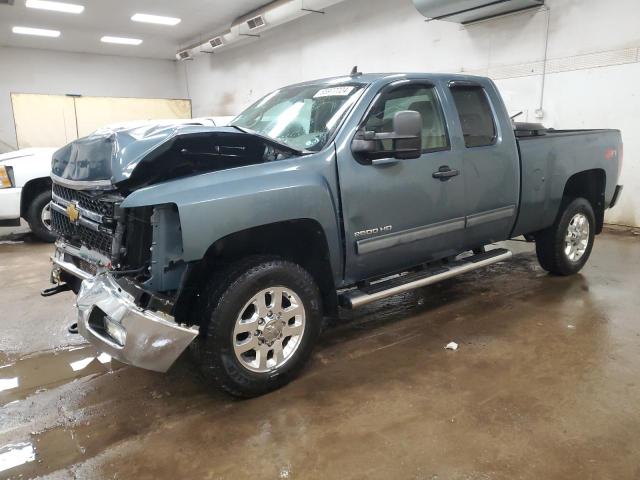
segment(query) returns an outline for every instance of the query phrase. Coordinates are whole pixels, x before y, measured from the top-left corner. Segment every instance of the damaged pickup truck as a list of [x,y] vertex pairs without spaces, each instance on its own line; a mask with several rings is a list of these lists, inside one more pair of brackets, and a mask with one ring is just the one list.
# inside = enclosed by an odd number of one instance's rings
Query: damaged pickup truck
[[284,385],[300,371],[319,335],[323,316],[335,315],[339,307],[352,308],[508,259],[511,251],[485,246],[521,235],[534,242],[542,268],[563,276],[578,272],[589,258],[595,235],[602,230],[605,209],[614,206],[621,190],[618,181],[622,160],[621,134],[616,130],[550,130],[536,124],[513,124],[494,84],[487,78],[440,74],[355,75],[305,83],[276,90],[247,109],[227,127],[173,126],[104,130],[71,143],[55,153],[52,165],[51,225],[57,236],[49,295],[69,288],[77,293],[78,331],[94,345],[123,362],[164,372],[190,344],[206,378],[236,396],[256,396]]

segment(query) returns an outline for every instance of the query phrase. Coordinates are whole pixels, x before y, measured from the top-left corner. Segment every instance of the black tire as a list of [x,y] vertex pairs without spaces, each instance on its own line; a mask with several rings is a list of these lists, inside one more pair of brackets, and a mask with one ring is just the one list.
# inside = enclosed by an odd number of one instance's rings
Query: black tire
[[[583,198],[566,199],[563,203],[561,212],[552,226],[536,235],[536,251],[539,262],[543,269],[553,274],[565,276],[571,275],[580,271],[586,263],[591,253],[595,237],[596,222],[594,212],[590,202]],[[565,250],[565,240],[570,222],[578,214],[584,215],[587,219],[589,228],[588,237],[588,242],[583,254],[575,260],[570,259]]]
[[48,226],[43,222],[42,217],[43,210],[47,207],[51,200],[51,191],[47,190],[38,194],[31,202],[28,209],[27,208],[26,219],[32,232],[37,238],[44,242],[50,243],[54,242],[56,238]]
[[[312,276],[297,264],[275,257],[252,256],[222,268],[214,275],[202,298],[204,307],[201,314],[200,334],[194,345],[197,360],[206,379],[233,396],[247,398],[261,395],[284,386],[298,375],[309,357],[320,332],[322,316],[320,292]],[[259,292],[274,286],[282,286],[292,290],[300,298],[305,310],[304,332],[298,346],[287,360],[279,367],[267,372],[254,372],[241,363],[234,351],[234,328],[239,315],[249,300]]]

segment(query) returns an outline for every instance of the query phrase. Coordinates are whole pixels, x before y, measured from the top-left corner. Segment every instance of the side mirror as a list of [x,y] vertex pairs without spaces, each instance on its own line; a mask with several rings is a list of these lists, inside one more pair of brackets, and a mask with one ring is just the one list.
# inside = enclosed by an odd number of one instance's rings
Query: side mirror
[[353,139],[352,146],[353,153],[369,160],[388,157],[400,159],[412,159],[420,157],[422,150],[422,117],[418,111],[398,111],[393,118],[393,131],[386,133],[377,133],[369,131],[360,130]]

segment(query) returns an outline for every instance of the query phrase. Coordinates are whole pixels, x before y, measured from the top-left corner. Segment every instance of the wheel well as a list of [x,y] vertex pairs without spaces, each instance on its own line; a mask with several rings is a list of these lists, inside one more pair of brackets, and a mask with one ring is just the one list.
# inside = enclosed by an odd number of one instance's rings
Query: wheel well
[[604,221],[606,176],[604,170],[598,169],[594,169],[577,173],[570,177],[565,186],[563,198],[572,198],[581,197],[587,199],[591,204],[595,214],[596,220],[596,233],[601,233]]
[[174,311],[176,320],[186,323],[193,323],[194,319],[189,319],[189,313],[197,302],[200,287],[205,284],[214,268],[220,268],[220,264],[227,264],[245,256],[258,254],[275,255],[294,262],[306,269],[315,279],[321,292],[325,316],[337,313],[337,298],[329,256],[329,249],[323,229],[317,221],[309,219],[301,219],[264,225],[237,232],[220,239],[210,246],[202,260],[190,266],[185,275],[182,287],[177,299]]
[[52,183],[50,178],[46,177],[31,180],[24,185],[21,195],[21,199],[20,216],[24,218],[26,217],[28,209],[35,197],[44,191],[51,190]]

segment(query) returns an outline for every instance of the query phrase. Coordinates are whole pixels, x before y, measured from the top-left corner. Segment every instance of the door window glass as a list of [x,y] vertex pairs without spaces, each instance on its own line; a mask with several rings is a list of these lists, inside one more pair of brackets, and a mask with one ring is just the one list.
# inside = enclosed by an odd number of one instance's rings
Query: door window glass
[[[405,85],[384,93],[374,106],[365,124],[365,130],[380,133],[388,133],[393,131],[393,120],[396,113],[402,111],[410,110],[419,112],[422,117],[422,148],[424,152],[447,149],[449,145],[444,116],[435,94],[434,87],[422,85]],[[391,149],[390,141],[386,140],[382,142],[385,149]],[[389,141],[389,145],[384,144]]]
[[464,137],[466,147],[470,148],[473,147],[486,146],[494,144],[496,139],[496,130],[493,113],[484,89],[478,86],[453,86],[451,90],[457,109]]

